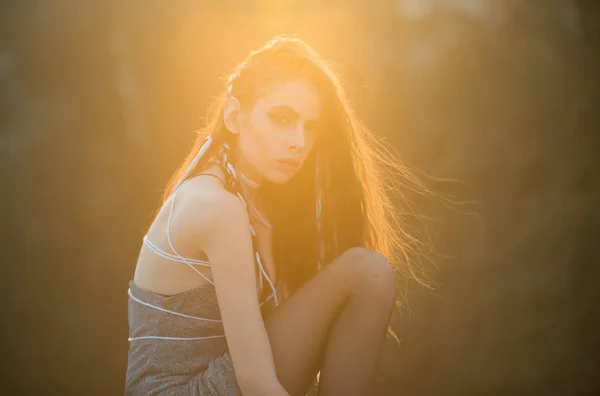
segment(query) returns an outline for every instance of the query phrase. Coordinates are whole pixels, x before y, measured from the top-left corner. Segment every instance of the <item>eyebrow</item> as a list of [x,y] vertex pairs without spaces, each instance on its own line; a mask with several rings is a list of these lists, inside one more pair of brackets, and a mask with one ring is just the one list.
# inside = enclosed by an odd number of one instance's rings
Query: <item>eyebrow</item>
[[[299,116],[300,115],[295,109],[290,106],[286,105],[274,105],[274,106],[267,107],[269,111],[273,110],[278,111],[282,111],[291,113],[295,116]],[[319,121],[318,119],[314,120],[310,119],[312,120],[307,120],[307,124],[317,123]]]

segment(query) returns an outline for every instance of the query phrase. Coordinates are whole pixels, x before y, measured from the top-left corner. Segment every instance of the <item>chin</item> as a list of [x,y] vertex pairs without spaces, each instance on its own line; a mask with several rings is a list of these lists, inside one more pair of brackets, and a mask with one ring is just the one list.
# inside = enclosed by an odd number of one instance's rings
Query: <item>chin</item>
[[292,173],[281,171],[276,171],[269,174],[266,178],[268,181],[274,184],[284,184],[291,180],[294,176],[295,176],[296,172]]

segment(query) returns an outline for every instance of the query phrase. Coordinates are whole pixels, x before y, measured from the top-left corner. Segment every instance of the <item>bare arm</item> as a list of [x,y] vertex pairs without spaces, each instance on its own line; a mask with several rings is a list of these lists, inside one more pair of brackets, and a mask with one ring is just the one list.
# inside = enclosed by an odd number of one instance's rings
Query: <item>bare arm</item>
[[249,218],[243,205],[237,197],[223,190],[204,191],[187,193],[180,207],[178,221],[183,236],[194,238],[197,246],[205,252],[209,259],[229,351],[232,359],[238,384],[244,395],[288,395],[277,379],[273,355],[261,313],[257,295],[256,276],[249,225]]

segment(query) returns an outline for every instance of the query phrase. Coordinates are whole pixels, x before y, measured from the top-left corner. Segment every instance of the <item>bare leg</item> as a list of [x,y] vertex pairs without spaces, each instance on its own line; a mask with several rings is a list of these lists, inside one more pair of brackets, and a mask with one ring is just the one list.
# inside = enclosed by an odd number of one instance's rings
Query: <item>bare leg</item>
[[319,389],[319,395],[371,395],[376,366],[378,361],[381,348],[395,303],[396,291],[391,268],[387,262],[380,262],[362,280],[355,291],[348,300],[334,323],[330,332],[320,376]]
[[278,378],[284,387],[293,395],[304,395],[310,386],[317,372],[321,369],[319,395],[368,395],[371,387],[380,349],[396,298],[394,275],[391,265],[383,256],[363,248],[352,248],[328,265],[279,306],[266,318],[265,322],[274,356]]

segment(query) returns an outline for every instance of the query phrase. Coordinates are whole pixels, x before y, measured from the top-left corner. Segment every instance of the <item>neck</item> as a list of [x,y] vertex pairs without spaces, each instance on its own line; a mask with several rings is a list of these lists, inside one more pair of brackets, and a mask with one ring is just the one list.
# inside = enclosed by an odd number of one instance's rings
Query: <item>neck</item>
[[246,190],[251,193],[257,192],[258,189],[263,182],[263,178],[260,174],[243,156],[239,151],[239,148],[236,148],[235,163],[236,170],[237,170],[240,183],[243,183]]
[[272,228],[264,215],[264,209],[259,192],[259,188],[264,179],[260,174],[241,154],[237,147],[233,161],[237,172],[240,185],[244,195],[248,202],[249,213],[252,218],[256,219],[268,228]]

